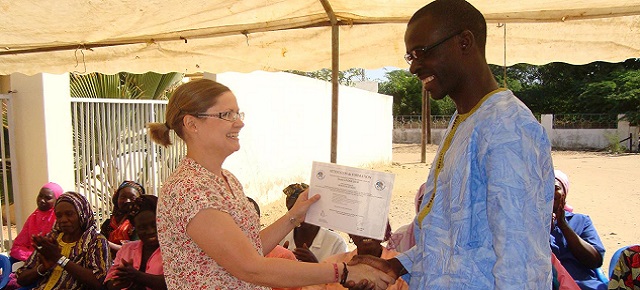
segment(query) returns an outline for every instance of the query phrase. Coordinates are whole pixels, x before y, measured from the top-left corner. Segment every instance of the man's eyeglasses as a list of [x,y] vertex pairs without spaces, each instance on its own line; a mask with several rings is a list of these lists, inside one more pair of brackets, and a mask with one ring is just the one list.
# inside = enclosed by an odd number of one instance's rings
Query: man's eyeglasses
[[231,122],[234,122],[239,119],[243,121],[245,116],[244,112],[225,111],[227,112],[212,113],[210,114],[204,113],[200,113],[193,115],[199,118],[216,118],[224,120]]
[[416,48],[409,52],[404,55],[404,58],[409,65],[411,65],[414,60],[419,59],[423,57],[427,54],[427,52],[433,49],[459,34],[463,32],[461,31],[460,31],[456,33],[448,36],[442,39],[431,45]]

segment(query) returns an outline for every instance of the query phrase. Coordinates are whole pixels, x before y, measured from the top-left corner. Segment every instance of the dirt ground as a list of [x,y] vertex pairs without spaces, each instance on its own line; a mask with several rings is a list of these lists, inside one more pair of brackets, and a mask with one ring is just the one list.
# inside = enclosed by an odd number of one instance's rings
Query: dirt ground
[[[640,175],[640,154],[624,154],[616,155],[605,153],[569,151],[553,151],[554,168],[564,171],[569,177],[571,187],[566,201],[574,207],[575,212],[586,214],[591,217],[606,249],[603,266],[606,273],[612,254],[619,248],[626,245],[640,243],[640,221],[638,212],[640,212],[640,178],[634,176]],[[411,222],[415,215],[413,207],[414,197],[419,186],[425,181],[438,146],[428,145],[426,157],[427,163],[420,163],[420,145],[393,144],[393,161],[392,165],[371,168],[375,170],[395,173],[395,181],[390,211],[390,222],[394,229]],[[286,209],[282,200],[263,207],[262,224],[266,226],[282,215]]]

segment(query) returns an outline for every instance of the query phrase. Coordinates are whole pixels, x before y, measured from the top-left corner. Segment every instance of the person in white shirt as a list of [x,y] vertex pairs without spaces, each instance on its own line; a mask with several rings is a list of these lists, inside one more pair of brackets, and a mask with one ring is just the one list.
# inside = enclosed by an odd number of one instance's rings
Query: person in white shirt
[[[280,244],[284,247],[292,250],[296,257],[299,261],[317,263],[332,255],[347,252],[347,246],[345,240],[338,234],[330,230],[314,225],[303,222],[287,234]],[[289,184],[289,186],[282,191],[287,195],[286,204],[288,211],[292,208],[296,201],[299,194],[303,192],[309,186],[303,183],[299,184]]]

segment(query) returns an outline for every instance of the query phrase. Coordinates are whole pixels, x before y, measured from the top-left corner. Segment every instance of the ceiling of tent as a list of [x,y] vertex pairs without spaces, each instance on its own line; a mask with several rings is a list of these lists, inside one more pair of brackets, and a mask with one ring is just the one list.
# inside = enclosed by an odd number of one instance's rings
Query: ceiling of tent
[[[331,66],[331,26],[325,3],[333,10],[340,26],[340,70],[355,67],[374,69],[384,66],[405,67],[403,35],[408,20],[414,12],[430,0],[234,0],[60,0],[54,1],[0,0],[0,74],[22,73],[33,74],[42,72],[59,73],[70,71],[114,73],[119,71],[140,72],[152,71],[161,72],[177,71],[187,73],[295,69],[309,71]],[[484,13],[488,23],[487,59],[490,63],[503,64],[506,55],[506,64],[523,63],[540,64],[557,61],[579,64],[600,60],[614,62],[640,56],[640,0],[528,0],[468,0]]]

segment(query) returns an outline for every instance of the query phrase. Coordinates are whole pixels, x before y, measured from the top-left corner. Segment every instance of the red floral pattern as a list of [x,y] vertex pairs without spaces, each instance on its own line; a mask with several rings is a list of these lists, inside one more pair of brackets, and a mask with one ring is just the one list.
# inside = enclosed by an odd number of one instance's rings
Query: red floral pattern
[[640,245],[635,245],[629,247],[622,252],[613,272],[608,289],[623,290],[636,290],[640,289]]
[[[242,186],[235,176],[226,170],[222,170],[223,177],[217,176],[189,158],[184,158],[162,187],[158,205],[157,220],[158,236],[160,243],[163,257],[165,278],[169,289],[268,289],[238,279],[230,274],[197,246],[193,240],[187,235],[186,227],[190,220],[201,210],[210,208],[228,213],[253,244],[257,251],[262,255],[262,245],[259,237],[260,225],[258,215],[243,193]],[[225,178],[228,182],[231,192],[225,187]]]

